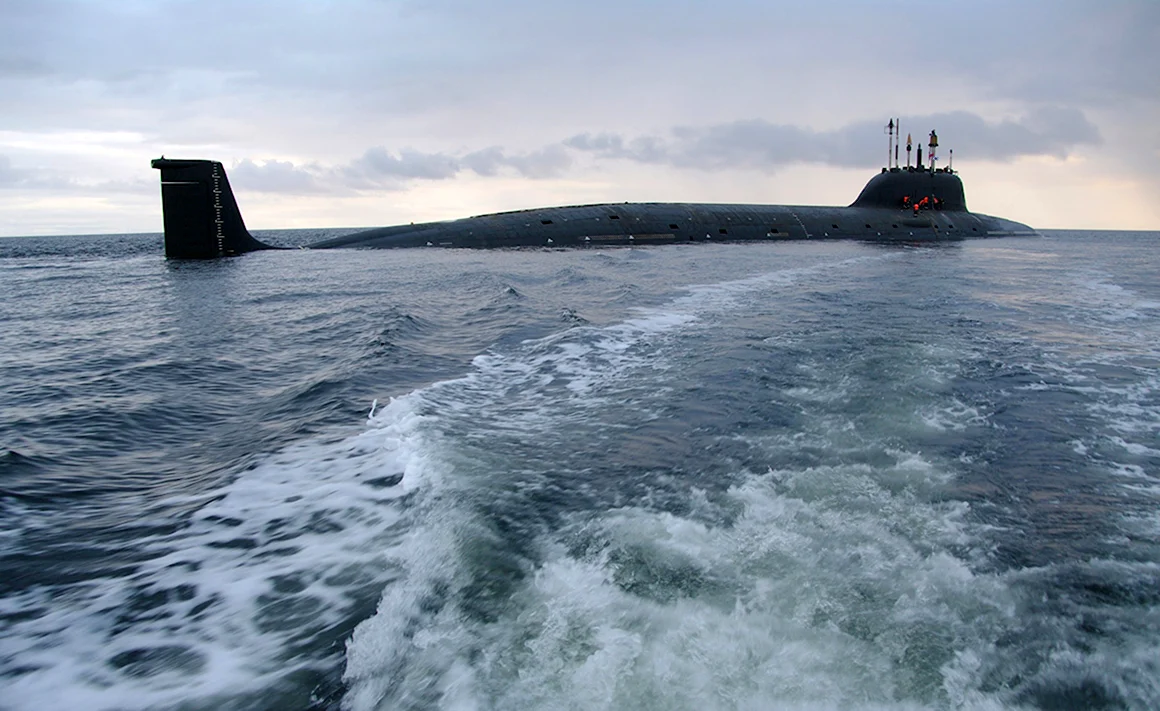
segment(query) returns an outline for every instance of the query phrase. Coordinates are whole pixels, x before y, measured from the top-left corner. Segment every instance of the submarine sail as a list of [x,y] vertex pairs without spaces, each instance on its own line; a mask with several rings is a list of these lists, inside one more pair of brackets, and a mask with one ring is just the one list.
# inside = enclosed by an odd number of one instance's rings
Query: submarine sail
[[152,167],[161,171],[162,206],[166,257],[173,259],[208,259],[273,248],[252,237],[246,228],[230,186],[224,168],[220,162],[204,160],[175,160],[162,157],[151,162]]

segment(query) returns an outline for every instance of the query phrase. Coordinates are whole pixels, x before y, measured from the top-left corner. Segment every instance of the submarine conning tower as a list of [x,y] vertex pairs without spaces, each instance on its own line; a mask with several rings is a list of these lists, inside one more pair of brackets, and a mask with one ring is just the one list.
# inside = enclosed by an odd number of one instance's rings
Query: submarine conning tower
[[921,142],[918,148],[916,164],[911,167],[912,137],[909,133],[906,139],[906,168],[899,168],[899,152],[901,145],[901,119],[891,118],[883,131],[889,136],[886,167],[865,186],[851,207],[904,209],[909,208],[917,214],[920,209],[968,212],[962,182],[953,170],[953,150],[949,151],[951,159],[946,168],[937,168],[939,140],[936,130],[931,130],[928,143],[929,168],[924,164]]
[[927,197],[943,211],[968,211],[962,182],[958,175],[948,170],[932,170],[924,168],[887,169],[872,178],[863,189],[851,207],[868,207],[897,209],[919,204]]
[[216,161],[167,159],[162,157],[151,161],[151,166],[161,171],[161,181],[165,250],[166,257],[172,259],[211,259],[253,251],[273,248],[252,237],[246,228],[222,164]]

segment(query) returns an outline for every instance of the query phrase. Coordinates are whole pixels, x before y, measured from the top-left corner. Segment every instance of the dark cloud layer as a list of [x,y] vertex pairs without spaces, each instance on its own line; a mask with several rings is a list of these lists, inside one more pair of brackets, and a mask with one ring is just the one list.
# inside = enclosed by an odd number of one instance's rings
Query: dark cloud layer
[[[604,158],[628,160],[643,163],[712,170],[741,168],[771,171],[796,163],[816,163],[844,167],[872,167],[883,164],[887,140],[880,125],[862,121],[831,131],[819,131],[755,119],[704,127],[676,127],[667,134],[626,137],[615,133],[582,134],[566,139],[565,146]],[[1023,156],[1044,155],[1064,157],[1081,145],[1099,144],[1102,140],[1096,127],[1077,109],[1043,107],[1018,120],[989,122],[967,111],[902,118],[903,130],[913,134],[916,146],[925,144],[930,129],[940,132],[943,157],[949,148],[958,148],[959,158],[1007,161]]]
[[460,166],[457,159],[440,153],[426,153],[410,150],[403,150],[396,155],[381,147],[374,147],[366,151],[362,157],[352,162],[342,170],[348,177],[355,181],[364,181],[372,186],[380,180],[405,179],[413,178],[434,180],[451,178],[459,172]]
[[270,160],[263,163],[257,163],[249,159],[243,159],[230,168],[229,174],[233,183],[245,186],[249,189],[276,193],[301,194],[326,192],[330,189],[317,180],[317,169],[313,170],[307,167],[300,167],[289,161]]
[[372,147],[358,157],[342,165],[327,167],[316,165],[297,166],[289,162],[274,160],[258,163],[245,158],[230,169],[232,181],[251,190],[284,193],[306,193],[404,189],[413,180],[447,180],[469,171],[484,177],[512,174],[531,179],[545,179],[559,176],[572,165],[572,159],[563,145],[551,145],[539,150],[523,153],[509,153],[499,147],[492,147],[457,156],[447,153],[410,150],[391,151],[383,147]]
[[[348,163],[334,167],[300,166],[278,160],[260,164],[244,159],[230,170],[236,182],[249,189],[283,193],[307,193],[341,190],[403,189],[411,180],[448,180],[468,171],[484,177],[512,174],[531,179],[557,178],[573,165],[573,152],[605,160],[617,160],[698,170],[753,170],[770,173],[794,164],[812,163],[847,168],[874,168],[883,165],[887,139],[880,124],[863,121],[826,132],[754,119],[700,127],[678,126],[663,135],[626,136],[614,133],[583,133],[532,152],[510,153],[497,146],[458,155],[373,147]],[[953,147],[960,159],[1009,161],[1028,156],[1066,157],[1078,147],[1102,143],[1098,129],[1079,110],[1047,106],[1018,119],[989,122],[972,113],[962,111],[901,118],[904,133],[913,134],[915,147],[925,146],[930,128],[939,131],[943,164]]]
[[493,176],[499,174],[503,168],[509,168],[527,178],[538,179],[556,177],[560,175],[572,165],[572,158],[562,145],[551,145],[541,149],[521,154],[506,154],[500,147],[493,147],[468,154],[462,160],[463,166],[482,176]]
[[[881,83],[882,94],[922,95],[930,86],[978,87],[985,95],[1024,104],[1069,105],[1089,109],[1125,101],[1156,102],[1160,59],[1160,1],[1110,0],[1098,4],[1081,0],[958,0],[932,5],[921,0],[894,0],[888,3],[830,0],[807,4],[729,0],[718,3],[591,0],[582,4],[501,2],[479,4],[462,0],[349,1],[338,4],[299,0],[104,2],[93,0],[0,1],[0,108],[9,124],[88,126],[127,121],[126,108],[142,112],[135,130],[146,130],[167,107],[186,105],[195,98],[218,99],[218,108],[259,116],[257,105],[296,109],[300,114],[335,108],[355,123],[363,111],[403,115],[496,101],[535,107],[589,99],[639,111],[632,99],[659,89],[701,94],[709,102],[739,93],[766,92],[801,101],[801,90],[829,84],[827,72]],[[757,66],[767,70],[767,83],[754,83]]]

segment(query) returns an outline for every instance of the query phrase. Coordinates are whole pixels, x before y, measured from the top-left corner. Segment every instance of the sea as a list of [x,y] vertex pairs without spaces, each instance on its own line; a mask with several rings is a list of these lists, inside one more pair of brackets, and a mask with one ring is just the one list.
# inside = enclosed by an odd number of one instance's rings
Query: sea
[[[166,262],[159,234],[0,239],[0,709],[11,711],[184,709],[455,710],[587,709],[1157,709],[1160,697],[1160,232],[1044,231],[1040,236],[928,244],[815,241],[574,249],[275,250],[208,262]],[[261,238],[289,246],[341,235],[339,230],[259,232]]]

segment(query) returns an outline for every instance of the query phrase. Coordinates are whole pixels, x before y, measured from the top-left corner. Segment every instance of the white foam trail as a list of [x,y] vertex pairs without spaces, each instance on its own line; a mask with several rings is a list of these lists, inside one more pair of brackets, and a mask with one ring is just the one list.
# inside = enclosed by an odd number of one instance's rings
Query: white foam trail
[[303,671],[322,670],[335,663],[295,649],[339,640],[356,603],[400,574],[389,558],[392,547],[405,538],[398,530],[406,520],[405,497],[423,488],[430,476],[416,431],[422,418],[412,410],[412,401],[402,397],[381,408],[366,433],[335,443],[307,442],[270,457],[206,499],[185,527],[171,534],[147,538],[140,544],[153,555],[126,577],[93,580],[81,586],[34,589],[0,600],[0,612],[26,617],[8,625],[0,647],[4,668],[20,671],[7,681],[6,706],[15,709],[139,709],[163,707],[185,701],[238,698],[253,693],[277,693],[286,678]]
[[[457,500],[454,462],[443,461],[444,436],[472,438],[469,431],[445,432],[490,410],[489,428],[533,437],[544,428],[544,413],[567,401],[576,422],[602,403],[605,389],[629,372],[665,367],[650,344],[714,311],[729,308],[737,295],[812,273],[806,268],[692,290],[668,308],[639,310],[638,316],[606,329],[581,329],[525,345],[515,357],[493,354],[479,357],[467,377],[435,385],[371,410],[367,432],[336,443],[308,442],[271,456],[206,498],[163,502],[197,510],[181,530],[137,541],[152,556],[127,576],[92,580],[82,585],[31,589],[0,600],[0,612],[11,616],[0,644],[0,664],[9,675],[7,704],[16,709],[94,708],[152,708],[186,701],[239,698],[249,694],[296,693],[287,679],[301,672],[325,672],[329,661],[317,657],[317,648],[340,638],[370,589],[378,592],[394,580],[368,627],[402,625],[380,635],[389,640],[424,632],[424,604],[437,604],[439,586],[456,585],[465,533],[484,535]],[[48,525],[33,516],[19,517],[25,526]],[[388,656],[373,655],[380,664],[392,665]],[[357,652],[347,672],[359,668]],[[355,640],[377,637],[363,630]]]
[[[932,505],[882,488],[870,467],[850,466],[751,475],[713,507],[715,517],[736,510],[728,526],[636,508],[618,509],[578,521],[559,535],[528,584],[516,592],[511,611],[493,624],[475,625],[452,610],[430,616],[420,639],[401,636],[399,618],[408,619],[391,593],[374,619],[360,627],[350,645],[347,677],[353,688],[344,705],[352,709],[410,707],[422,690],[452,690],[456,696],[433,703],[436,708],[601,709],[765,708],[774,701],[782,708],[897,708],[896,699],[958,695],[961,708],[993,708],[997,703],[970,685],[978,680],[963,672],[956,652],[986,645],[986,632],[1014,614],[1002,580],[977,576],[944,549],[964,542],[961,504]],[[932,472],[927,462],[905,455],[892,477],[925,481]],[[404,665],[401,653],[421,657]]]
[[[416,531],[415,545],[407,550],[405,582],[387,588],[376,615],[359,626],[348,645],[345,708],[664,709],[863,708],[1000,707],[996,695],[983,690],[971,666],[1015,612],[1005,581],[972,572],[968,564],[978,543],[964,522],[966,504],[939,501],[937,493],[954,472],[915,453],[895,450],[857,434],[848,420],[822,414],[812,430],[761,439],[772,459],[813,446],[835,454],[833,463],[745,474],[723,496],[691,491],[687,516],[636,506],[578,514],[562,529],[543,532],[537,543],[538,558],[489,621],[465,612],[472,547],[493,535],[466,504],[472,486],[491,487],[491,497],[503,494],[505,480],[495,472],[475,483],[455,453],[465,442],[447,440],[441,454],[448,472],[445,490]],[[663,339],[695,329],[702,317],[742,307],[741,295],[776,290],[811,272],[802,270],[696,289],[688,296],[613,328],[583,328],[525,345],[517,353],[482,356],[467,377],[428,388],[421,396],[439,411],[437,427],[449,432],[469,417],[506,437],[525,433],[540,446],[549,446],[551,433],[584,427],[594,408],[625,407],[624,382],[660,392],[680,350],[663,348]],[[913,376],[932,388],[947,375],[935,368]],[[984,417],[964,406],[961,414],[964,420]],[[617,426],[605,413],[600,426]]]

